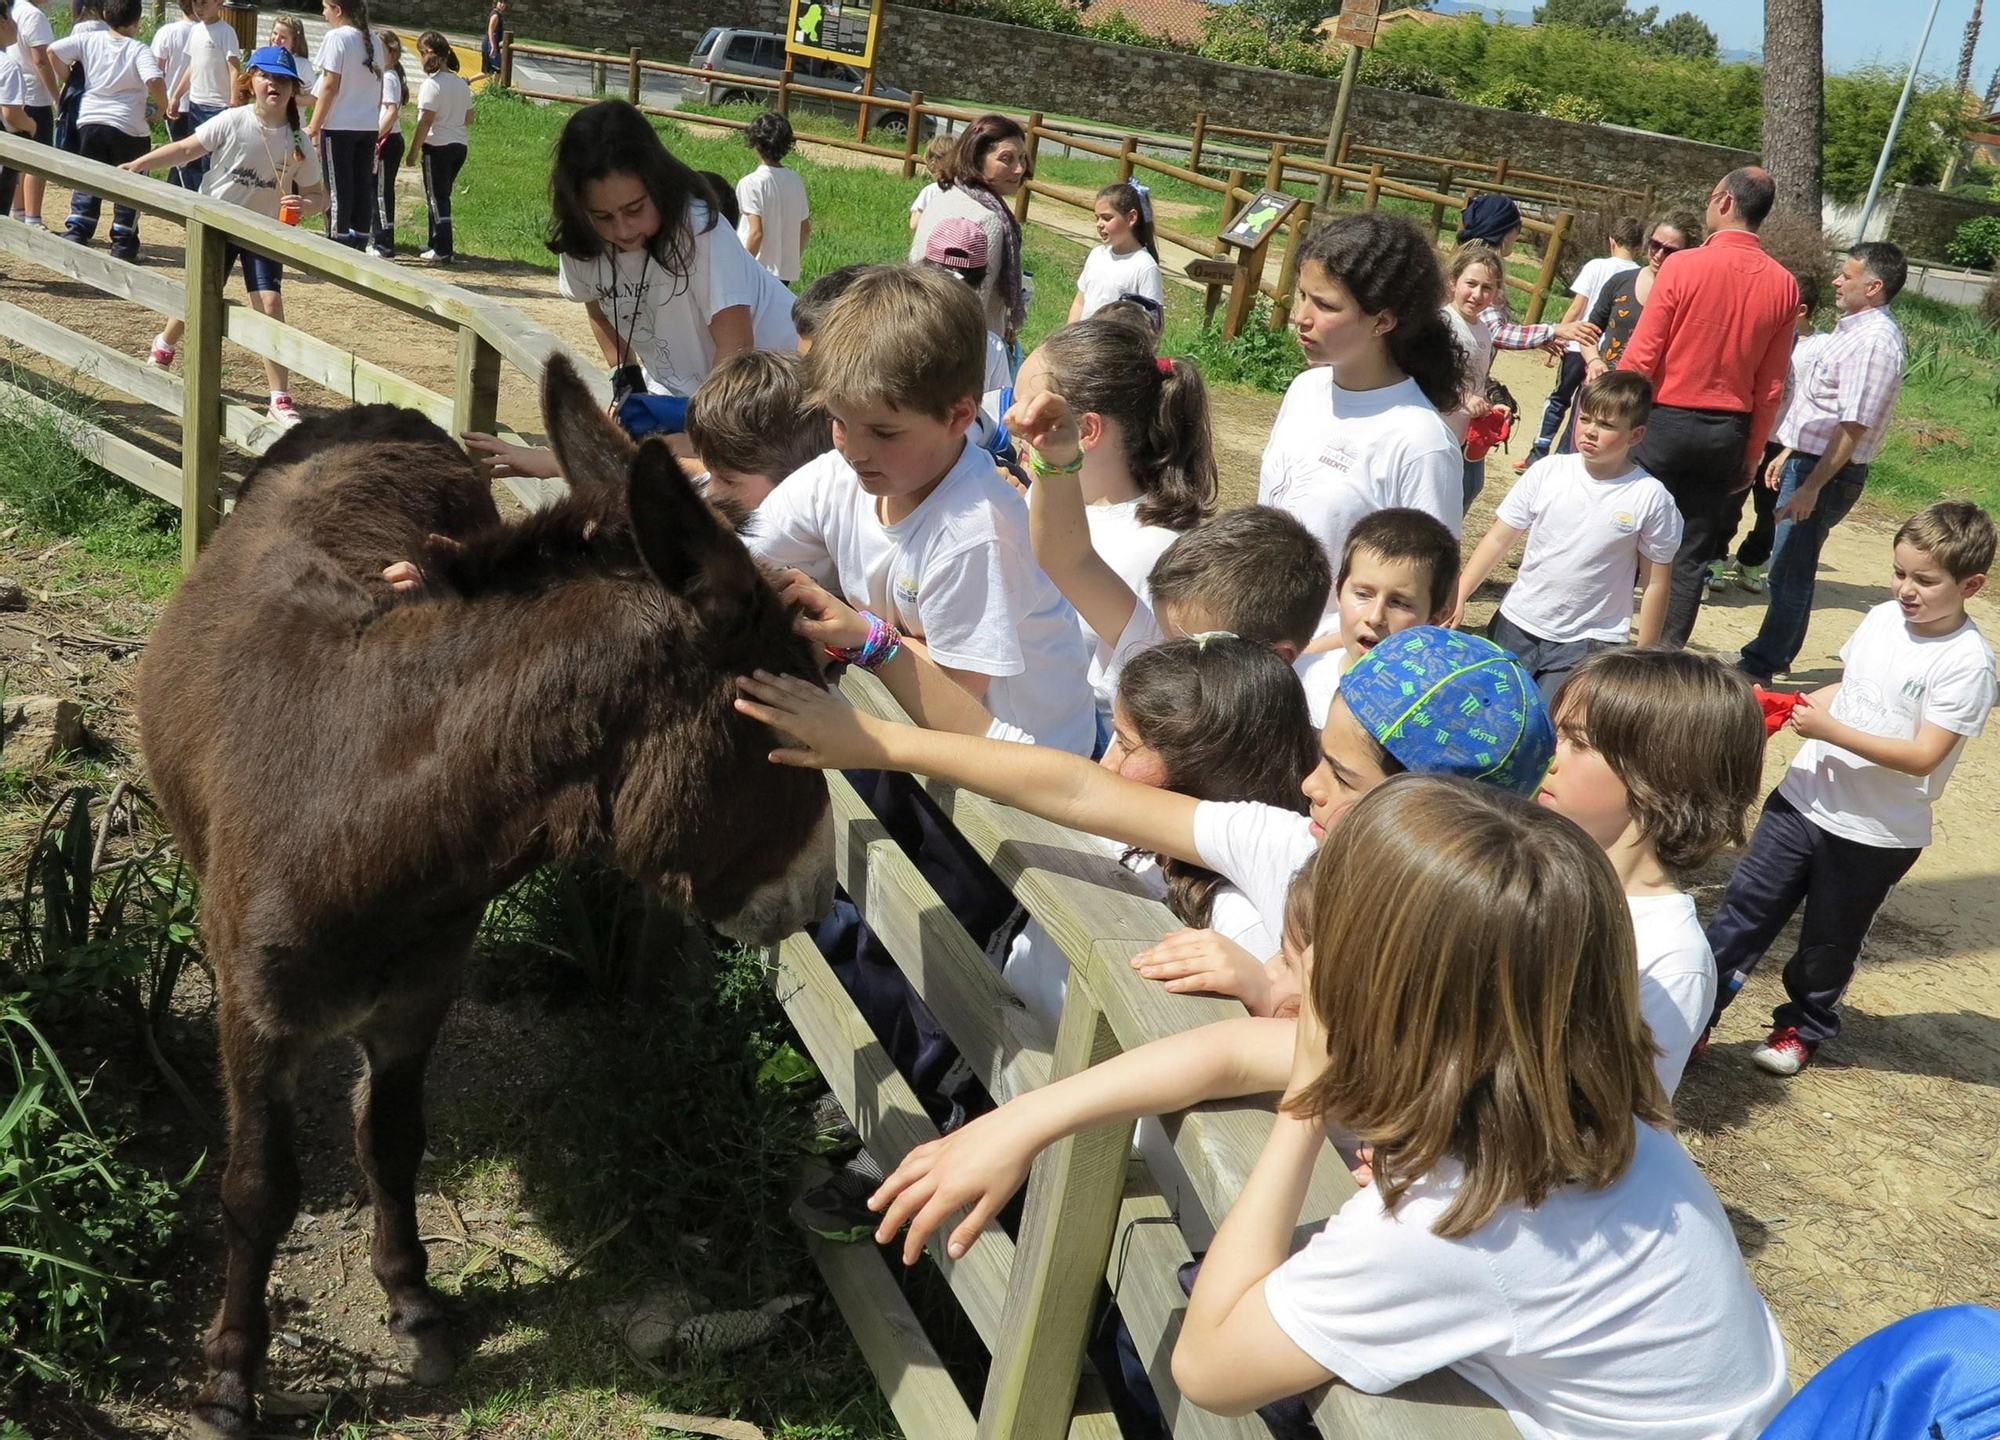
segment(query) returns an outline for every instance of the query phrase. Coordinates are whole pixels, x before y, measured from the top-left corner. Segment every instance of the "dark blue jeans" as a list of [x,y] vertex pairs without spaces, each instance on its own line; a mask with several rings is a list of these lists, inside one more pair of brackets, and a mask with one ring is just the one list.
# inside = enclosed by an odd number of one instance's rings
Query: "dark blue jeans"
[[1528,458],[1530,463],[1546,456],[1550,451],[1567,412],[1585,377],[1586,363],[1580,353],[1565,349],[1561,359],[1558,379],[1545,408],[1539,433],[1531,448]]
[[[1868,469],[1866,463],[1851,463],[1839,470],[1820,492],[1812,515],[1803,521],[1779,520],[1766,576],[1768,609],[1757,636],[1742,649],[1739,668],[1764,681],[1789,670],[1803,645],[1811,615],[1819,558],[1828,532],[1847,515],[1861,495]],[[1818,456],[1794,454],[1785,464],[1775,503],[1782,509],[1818,463]]]

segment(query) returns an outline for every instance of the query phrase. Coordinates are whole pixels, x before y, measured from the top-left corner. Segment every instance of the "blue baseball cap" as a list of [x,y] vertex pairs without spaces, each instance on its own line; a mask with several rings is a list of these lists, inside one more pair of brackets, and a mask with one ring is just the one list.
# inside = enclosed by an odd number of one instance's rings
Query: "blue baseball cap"
[[281,46],[263,46],[252,51],[246,63],[246,68],[260,70],[268,75],[284,77],[302,83],[294,58],[289,50]]
[[1532,798],[1554,756],[1554,726],[1534,680],[1515,657],[1485,638],[1435,626],[1419,626],[1390,635],[1357,660],[1341,678],[1338,694],[1363,726],[1407,771],[1456,775],[1493,785]]

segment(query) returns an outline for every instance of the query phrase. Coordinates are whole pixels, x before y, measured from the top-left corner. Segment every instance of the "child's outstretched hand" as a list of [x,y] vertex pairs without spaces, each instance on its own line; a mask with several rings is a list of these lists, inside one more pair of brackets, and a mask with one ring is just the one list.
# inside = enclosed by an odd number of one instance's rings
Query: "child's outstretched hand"
[[1037,452],[1053,465],[1063,467],[1073,462],[1081,452],[1081,440],[1076,416],[1065,398],[1054,391],[1045,391],[1026,401],[1017,401],[1001,419],[1009,433]]
[[738,676],[736,710],[773,727],[791,742],[769,753],[772,762],[819,769],[888,768],[879,730],[887,723],[859,711],[837,693],[807,681],[759,670],[752,676]]
[[1237,997],[1252,1015],[1270,1015],[1270,987],[1263,963],[1246,949],[1211,929],[1180,929],[1133,957],[1130,963],[1143,977],[1161,982],[1172,993],[1211,993]]
[[1797,696],[1789,720],[1791,727],[1805,739],[1820,739],[1827,737],[1834,722],[1831,715],[1831,705],[1841,686],[1835,684]]
[[867,642],[870,627],[857,611],[801,571],[787,568],[778,574],[776,581],[780,599],[798,610],[793,627],[798,634],[818,646],[849,650],[858,649]]
[[888,1245],[907,1222],[902,1255],[905,1265],[915,1265],[928,1238],[954,1213],[970,1203],[971,1211],[951,1232],[946,1247],[950,1257],[959,1258],[1026,1179],[1040,1144],[1013,1105],[1004,1105],[944,1137],[913,1148],[867,1202],[870,1208],[885,1211],[874,1237],[878,1243]]

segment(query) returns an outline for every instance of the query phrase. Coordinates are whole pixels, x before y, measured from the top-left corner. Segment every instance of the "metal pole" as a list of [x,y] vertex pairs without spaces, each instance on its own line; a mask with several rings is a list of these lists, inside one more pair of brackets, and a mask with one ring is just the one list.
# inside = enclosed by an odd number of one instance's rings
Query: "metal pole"
[[[1327,143],[1324,152],[1324,162],[1330,165],[1336,163],[1345,127],[1353,89],[1358,77],[1362,55],[1361,46],[1349,45],[1345,58]],[[1324,215],[1327,210],[1332,176],[1322,173],[1318,180],[1315,193],[1314,213]]]
[[1928,16],[1911,63],[1867,193],[1856,234],[1856,244],[1865,241],[1867,228],[1879,196],[1894,144],[1906,111],[1925,48],[1940,7],[1941,0],[1932,0]]

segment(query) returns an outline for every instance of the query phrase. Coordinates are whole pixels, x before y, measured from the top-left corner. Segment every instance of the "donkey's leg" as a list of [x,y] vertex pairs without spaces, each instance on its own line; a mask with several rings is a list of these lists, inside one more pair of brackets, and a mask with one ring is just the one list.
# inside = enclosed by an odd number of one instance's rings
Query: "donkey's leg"
[[300,1186],[293,1145],[293,1110],[297,1080],[307,1047],[296,1037],[262,1033],[226,984],[218,1013],[229,1122],[228,1158],[221,1185],[227,1260],[223,1300],[204,1340],[207,1377],[192,1406],[196,1432],[234,1437],[248,1434],[255,1420],[255,1397],[270,1333],[266,1290],[273,1257],[297,1210]]
[[397,996],[395,1003],[383,1005],[357,1035],[366,1067],[357,1083],[354,1100],[356,1152],[369,1186],[374,1218],[371,1267],[388,1300],[390,1329],[412,1353],[414,1378],[423,1386],[448,1382],[455,1365],[444,1300],[426,1283],[427,1254],[418,1236],[414,1185],[426,1144],[423,1098],[424,1069],[453,992],[447,982],[431,990]]

